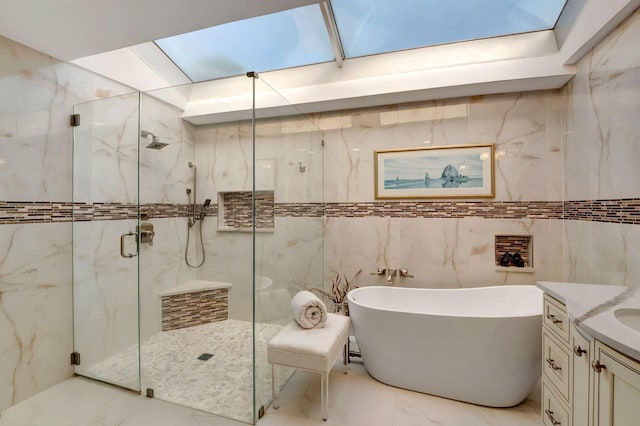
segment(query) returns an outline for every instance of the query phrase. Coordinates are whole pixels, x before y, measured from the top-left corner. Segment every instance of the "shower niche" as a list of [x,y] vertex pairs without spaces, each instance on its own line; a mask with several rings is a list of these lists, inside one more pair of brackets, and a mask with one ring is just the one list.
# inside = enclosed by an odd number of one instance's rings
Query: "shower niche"
[[521,272],[530,273],[534,272],[533,245],[533,235],[495,235],[495,267],[496,271],[507,272]]
[[[254,194],[250,191],[231,191],[218,193],[218,231],[227,232],[237,231],[238,232],[252,232],[254,220],[253,211],[253,200]],[[273,190],[265,190],[261,191],[255,191],[255,226],[256,232],[274,232],[274,227],[275,207]]]

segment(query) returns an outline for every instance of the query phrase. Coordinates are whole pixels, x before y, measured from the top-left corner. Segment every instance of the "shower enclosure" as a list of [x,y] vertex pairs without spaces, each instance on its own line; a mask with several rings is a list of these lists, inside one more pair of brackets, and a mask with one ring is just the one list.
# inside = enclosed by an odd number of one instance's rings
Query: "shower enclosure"
[[[245,77],[247,107],[229,120],[214,119],[215,123],[194,125],[182,118],[184,105],[198,85],[181,86],[147,93],[136,92],[74,106],[81,125],[74,128],[73,213],[74,361],[76,374],[196,409],[254,424],[271,400],[270,369],[266,361],[266,343],[290,319],[289,302],[292,295],[302,288],[323,287],[323,135],[317,126],[286,103],[279,94],[259,78]],[[278,105],[278,118],[265,118],[273,105]]]

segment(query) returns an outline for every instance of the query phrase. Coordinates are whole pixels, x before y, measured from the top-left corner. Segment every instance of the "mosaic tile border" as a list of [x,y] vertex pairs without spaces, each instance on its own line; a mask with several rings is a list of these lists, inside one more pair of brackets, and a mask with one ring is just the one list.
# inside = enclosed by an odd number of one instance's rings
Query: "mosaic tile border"
[[358,203],[327,203],[325,209],[326,217],[370,217],[427,218],[455,218],[478,217],[490,219],[520,219],[525,218],[548,219],[562,219],[563,213],[563,202],[542,202],[532,201],[528,202],[452,201],[416,202],[409,201],[405,202],[380,202]]
[[[626,224],[640,224],[640,198],[623,199],[558,201],[420,201],[341,203],[275,203],[274,207],[274,217],[354,217],[437,218],[459,218],[478,217],[488,219],[547,219],[589,221]],[[127,203],[92,203],[0,201],[0,224],[48,223],[55,222],[137,219],[137,205]],[[151,218],[187,217],[191,210],[191,206],[187,204],[151,203],[142,205],[142,213],[148,213]],[[206,216],[217,216],[219,207],[214,204],[205,209]],[[202,206],[198,205],[196,209],[199,213]]]
[[564,212],[563,219],[568,220],[590,221],[611,223],[632,224],[640,224],[640,199],[636,198],[629,198],[627,199],[590,200],[568,201],[564,202]]

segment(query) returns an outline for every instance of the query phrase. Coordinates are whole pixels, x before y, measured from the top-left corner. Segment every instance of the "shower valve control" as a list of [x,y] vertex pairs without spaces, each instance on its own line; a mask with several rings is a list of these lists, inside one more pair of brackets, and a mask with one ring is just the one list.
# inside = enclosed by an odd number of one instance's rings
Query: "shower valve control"
[[136,232],[139,237],[139,243],[153,245],[153,240],[155,233],[153,224],[149,222],[142,222],[136,228]]

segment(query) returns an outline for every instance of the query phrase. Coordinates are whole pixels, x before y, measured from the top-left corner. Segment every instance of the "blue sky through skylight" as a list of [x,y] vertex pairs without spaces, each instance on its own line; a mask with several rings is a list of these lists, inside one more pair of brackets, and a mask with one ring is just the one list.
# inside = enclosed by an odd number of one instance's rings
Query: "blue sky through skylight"
[[320,8],[317,4],[307,6],[272,14],[229,23],[193,32],[157,40],[156,44],[175,62],[192,81],[196,82],[243,74],[249,71],[267,71],[335,60]]
[[554,27],[558,17],[564,6],[565,0],[332,0],[332,6],[346,58],[349,58],[433,45],[550,29]]
[[[346,58],[351,58],[414,48],[528,32],[552,29],[567,0],[331,0],[340,39]],[[157,40],[156,43],[192,81],[197,82],[244,74],[249,71],[268,71],[331,61],[335,59],[327,29],[318,3],[307,6],[208,28],[193,32]]]

